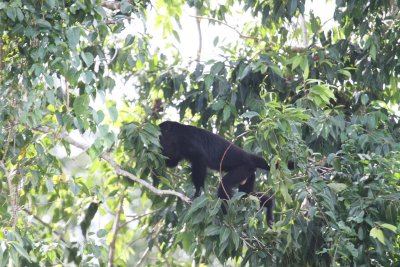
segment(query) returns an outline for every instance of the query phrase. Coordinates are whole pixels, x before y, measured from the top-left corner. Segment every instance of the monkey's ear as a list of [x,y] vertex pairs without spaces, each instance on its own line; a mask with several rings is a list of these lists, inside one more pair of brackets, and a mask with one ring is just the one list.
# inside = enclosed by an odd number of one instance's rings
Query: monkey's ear
[[159,126],[162,132],[165,133],[169,132],[171,129],[173,125],[174,124],[170,121],[166,121],[162,122]]

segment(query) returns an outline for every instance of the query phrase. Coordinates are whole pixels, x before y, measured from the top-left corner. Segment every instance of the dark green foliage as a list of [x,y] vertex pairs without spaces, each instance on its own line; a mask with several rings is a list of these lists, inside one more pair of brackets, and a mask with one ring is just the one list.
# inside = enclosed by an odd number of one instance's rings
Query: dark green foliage
[[[196,0],[187,2],[205,22],[222,26],[238,18],[232,26],[239,39],[235,43],[219,45],[219,36],[214,40],[215,50],[223,56],[208,61],[184,62],[180,52],[173,49],[188,36],[179,36],[184,1],[115,1],[116,6],[103,6],[110,1],[91,0],[65,1],[49,0],[39,1],[0,1],[0,204],[0,266],[48,266],[59,265],[104,266],[112,263],[116,266],[187,266],[195,263],[243,266],[398,266],[400,262],[400,130],[399,122],[400,34],[399,1],[387,0],[337,0],[333,20],[338,24],[329,28],[313,13],[305,14],[305,1],[291,0],[257,1],[253,0],[229,1],[219,6],[220,1]],[[272,166],[270,173],[257,172],[257,191],[276,192],[275,224],[269,229],[257,199],[236,194],[228,203],[226,216],[221,211],[221,200],[215,198],[220,172],[209,173],[204,193],[190,205],[169,194],[156,194],[157,190],[172,190],[191,196],[194,190],[190,178],[190,166],[184,163],[174,170],[167,170],[160,152],[158,123],[176,112],[180,120],[215,132],[247,150],[262,155]],[[155,186],[152,191],[114,171],[114,166],[105,162],[111,157],[129,173]],[[144,8],[156,13],[156,24],[162,28],[162,34],[149,28]],[[233,7],[239,5],[249,14],[238,14]],[[124,100],[114,98],[121,93],[123,85],[127,96]],[[294,160],[295,170],[289,171],[287,161]],[[293,45],[303,43],[305,34],[309,42],[299,47]],[[307,30],[301,29],[303,14]],[[70,136],[78,136],[75,144]]]

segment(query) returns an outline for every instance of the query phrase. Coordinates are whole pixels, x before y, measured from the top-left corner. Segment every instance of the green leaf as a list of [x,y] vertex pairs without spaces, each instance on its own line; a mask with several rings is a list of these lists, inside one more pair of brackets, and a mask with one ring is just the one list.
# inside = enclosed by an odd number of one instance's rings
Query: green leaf
[[212,85],[214,80],[214,76],[212,75],[205,75],[204,79],[205,85],[205,89],[206,91],[210,90],[210,89]]
[[343,75],[350,79],[351,78],[351,74],[348,70],[342,69],[337,71],[338,73]]
[[76,178],[75,181],[76,184],[79,185],[83,192],[89,196],[90,194],[89,188],[86,185],[82,179],[83,178]]
[[104,229],[99,229],[97,232],[97,236],[98,238],[102,238],[106,236],[108,233],[108,231]]
[[339,192],[344,190],[347,189],[347,185],[342,183],[330,183],[328,184],[327,185],[327,186],[336,192]]
[[238,80],[241,80],[245,78],[252,69],[252,66],[251,65],[247,65],[244,69],[242,68],[240,69],[238,77]]
[[183,249],[187,252],[189,252],[192,244],[193,244],[193,235],[189,232],[185,231],[185,232],[179,234],[177,239],[179,239],[181,240]]
[[212,66],[210,72],[213,75],[217,76],[222,69],[224,68],[224,64],[222,62],[218,62]]
[[85,71],[81,74],[83,74],[83,82],[87,85],[88,85],[93,81],[95,77],[94,73],[90,70],[86,71]]
[[220,232],[220,227],[216,225],[209,225],[204,231],[204,235],[207,236],[211,236],[218,235]]
[[370,47],[370,49],[369,53],[372,59],[375,60],[376,60],[377,50],[377,48],[375,44],[373,42]]
[[93,55],[89,52],[82,52],[81,55],[82,58],[85,63],[88,67],[92,65],[94,63],[94,59]]
[[17,15],[16,12],[16,8],[12,7],[9,7],[8,9],[7,7],[6,14],[12,21],[15,21]]
[[231,235],[236,251],[239,247],[240,243],[240,239],[239,234],[235,231],[231,231]]
[[103,7],[99,5],[95,5],[94,8],[94,9],[98,15],[99,14],[102,18],[107,18],[107,14],[104,8]]
[[220,228],[220,244],[221,244],[227,241],[229,237],[230,233],[230,229],[227,227],[224,226]]
[[18,253],[30,262],[31,262],[30,256],[29,255],[25,249],[19,244],[13,241],[12,241],[10,242],[9,242],[15,249]]
[[310,92],[308,96],[308,98],[312,100],[314,102],[319,106],[324,106],[328,104],[329,104],[330,99],[336,99],[332,90],[330,90],[327,86],[323,85],[314,85],[314,86],[310,88]]
[[219,36],[216,36],[213,41],[214,48],[215,47],[216,47],[219,41]]
[[243,113],[241,116],[244,118],[248,118],[250,119],[256,116],[260,116],[259,113],[258,113],[254,111],[250,111]]
[[397,233],[398,228],[395,226],[391,224],[383,223],[385,224],[381,224],[380,226],[389,230],[395,233]]
[[282,181],[282,183],[280,183],[279,189],[284,198],[285,202],[289,204],[292,203],[292,199],[288,192],[288,187],[287,189],[286,183],[285,185]]
[[37,19],[36,22],[38,26],[42,28],[51,29],[52,27],[52,25],[47,21],[43,19]]
[[212,109],[216,111],[223,109],[225,105],[225,101],[224,101],[220,99],[218,100],[212,104]]
[[270,68],[277,74],[282,78],[283,78],[283,73],[281,69],[276,65],[271,65]]
[[364,106],[368,103],[369,99],[368,95],[366,94],[362,94],[361,99],[362,106],[363,104]]
[[190,213],[192,213],[197,210],[203,207],[207,204],[208,201],[206,197],[204,196],[199,196],[201,197],[197,197],[193,202],[190,208]]
[[303,57],[301,56],[296,56],[293,58],[292,69],[293,70],[301,64],[303,60]]
[[132,44],[133,44],[133,43],[135,39],[135,37],[130,34],[128,34],[125,39],[125,44],[124,46],[126,47]]
[[77,27],[74,27],[67,29],[66,34],[68,42],[69,47],[73,50],[76,50],[76,48],[79,42],[80,36],[80,29]]
[[289,17],[292,17],[294,14],[296,10],[297,6],[297,1],[299,0],[288,0],[287,4],[287,8],[289,13]]
[[98,125],[104,120],[105,116],[103,112],[101,111],[94,111],[93,109],[93,118],[94,122]]
[[118,111],[114,105],[113,105],[108,108],[108,112],[110,116],[112,121],[115,122],[117,121],[118,115]]
[[50,179],[46,179],[46,187],[48,191],[49,192],[53,192],[54,190],[54,184],[52,180]]
[[76,97],[73,103],[73,108],[77,116],[85,114],[88,110],[89,102],[89,96],[85,94],[77,97]]
[[127,14],[133,9],[133,5],[129,3],[130,2],[126,0],[122,0],[121,2],[121,6],[120,9],[123,14]]
[[73,180],[70,180],[70,189],[72,193],[76,196],[78,196],[78,195],[81,190],[80,186],[76,184]]
[[56,0],[46,0],[46,2],[50,9],[54,8],[56,4]]
[[19,22],[23,22],[24,18],[24,15],[20,8],[18,8],[16,9],[17,13],[17,17]]
[[223,121],[227,121],[229,118],[231,114],[231,110],[229,105],[225,105],[224,109],[223,110]]
[[383,244],[385,245],[384,235],[382,230],[376,227],[372,228],[370,232],[370,236],[377,239]]
[[306,63],[303,74],[303,78],[304,80],[308,79],[309,73],[309,65],[307,64]]

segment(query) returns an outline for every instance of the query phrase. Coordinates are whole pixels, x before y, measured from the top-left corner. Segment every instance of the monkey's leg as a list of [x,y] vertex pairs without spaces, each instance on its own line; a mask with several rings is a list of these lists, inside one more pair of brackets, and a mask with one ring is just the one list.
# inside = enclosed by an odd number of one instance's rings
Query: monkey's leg
[[176,167],[178,164],[180,160],[180,159],[175,158],[169,159],[171,158],[168,158],[165,160],[167,167]]
[[260,204],[261,207],[266,209],[266,212],[267,222],[270,227],[273,223],[274,219],[273,211],[274,207],[274,197],[268,195],[263,192],[252,192],[251,195],[253,195],[259,198]]
[[205,176],[206,178],[207,167],[205,163],[201,160],[196,160],[198,161],[193,161],[191,165],[192,176],[192,180],[196,190],[195,194],[193,197],[193,199],[201,195],[201,190],[204,186]]
[[238,189],[240,190],[238,191],[244,192],[248,194],[249,194],[254,191],[255,178],[255,174],[253,172],[252,175],[250,175],[244,183],[239,185]]
[[244,165],[242,165],[230,171],[223,177],[218,189],[218,196],[222,199],[229,199],[232,195],[232,188],[245,181],[250,178],[251,180],[251,176],[255,174],[254,173],[255,170]]

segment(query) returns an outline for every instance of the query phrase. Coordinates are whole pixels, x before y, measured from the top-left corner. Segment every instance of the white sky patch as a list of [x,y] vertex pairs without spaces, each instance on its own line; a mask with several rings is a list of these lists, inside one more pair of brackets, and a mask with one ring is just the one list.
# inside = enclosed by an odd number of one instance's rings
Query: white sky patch
[[[178,51],[183,59],[183,65],[188,65],[196,59],[199,45],[199,35],[195,17],[196,13],[195,9],[185,5],[182,10],[182,15],[180,19],[181,30],[175,22],[176,27],[174,28],[178,33],[180,37],[180,43],[172,35],[163,40],[163,29],[160,27],[156,27],[156,20],[157,12],[163,13],[163,10],[158,10],[154,7],[148,11],[147,20],[133,19],[123,32],[119,34],[116,38],[122,40],[129,34],[133,36],[138,36],[149,33],[152,35],[151,46],[153,51],[161,51],[169,57],[171,53]],[[238,4],[232,8],[234,16],[227,16],[226,23],[233,28],[218,23],[212,24],[206,19],[201,19],[202,43],[201,59],[203,62],[213,59],[222,59],[221,54],[223,53],[220,48],[230,43],[234,43],[240,41],[240,36],[234,29],[235,29],[241,32],[245,22],[250,22],[253,18],[250,12],[244,12]],[[134,88],[135,78],[125,81],[120,77],[115,77],[116,85],[112,92],[105,95],[99,95],[91,105],[96,109],[100,109],[104,107],[105,99],[110,99],[116,101],[118,110],[122,99],[138,99],[137,89]],[[333,16],[335,5],[334,1],[307,0],[305,8],[305,17],[307,22],[311,10],[316,16],[320,17],[323,30],[331,29],[335,24]],[[217,4],[225,4],[225,0],[219,0],[212,3],[213,8],[217,8]],[[216,47],[214,41],[217,37],[219,41]],[[170,114],[168,117],[179,118]],[[174,45],[168,47],[171,42]],[[255,21],[261,18],[254,18]]]

